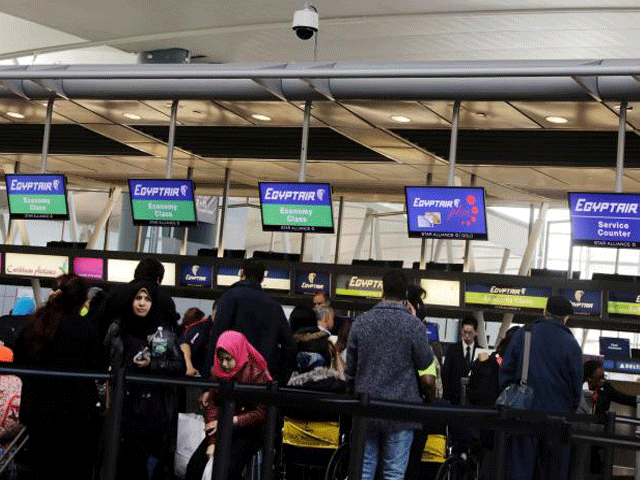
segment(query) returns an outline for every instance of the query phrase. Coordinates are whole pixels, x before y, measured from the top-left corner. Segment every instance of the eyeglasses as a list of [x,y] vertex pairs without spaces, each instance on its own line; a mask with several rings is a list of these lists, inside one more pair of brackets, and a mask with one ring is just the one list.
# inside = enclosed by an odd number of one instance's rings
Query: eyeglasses
[[324,305],[325,302],[323,301],[318,302],[314,301],[313,304],[314,308],[315,307],[319,306]]

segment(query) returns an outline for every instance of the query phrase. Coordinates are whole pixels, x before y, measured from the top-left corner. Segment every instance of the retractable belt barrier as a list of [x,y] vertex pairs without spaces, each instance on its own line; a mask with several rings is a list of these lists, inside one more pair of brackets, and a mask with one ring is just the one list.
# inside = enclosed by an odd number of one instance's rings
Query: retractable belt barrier
[[[611,413],[595,415],[524,411],[499,408],[439,407],[422,404],[374,399],[366,395],[357,396],[339,395],[294,388],[279,388],[276,381],[270,385],[252,385],[215,382],[199,378],[153,376],[136,374],[119,375],[125,381],[118,381],[118,371],[108,374],[101,372],[62,371],[2,366],[0,374],[87,379],[110,379],[119,392],[113,392],[114,398],[123,393],[126,382],[218,389],[221,406],[213,474],[215,480],[227,480],[231,450],[232,420],[235,402],[243,401],[269,405],[265,433],[265,450],[272,460],[274,442],[276,435],[278,408],[290,408],[350,415],[353,420],[350,480],[360,480],[365,436],[364,419],[370,417],[401,421],[437,423],[479,428],[496,432],[496,450],[499,454],[496,466],[496,480],[505,478],[504,452],[507,435],[523,435],[543,438],[556,453],[559,448],[570,443],[601,445],[605,447],[605,479],[611,479],[613,451],[615,447],[640,451],[640,439],[632,436],[615,435],[614,430],[615,422],[639,424],[640,420],[627,417],[617,417]],[[108,437],[105,443],[111,451],[107,452],[106,479],[115,478],[118,442]],[[122,408],[111,408],[107,420],[109,426],[107,435],[116,437],[122,418]],[[573,423],[585,425],[604,425],[604,435],[573,427]],[[263,463],[263,480],[272,480],[274,461]],[[560,470],[559,463],[549,466],[550,478],[554,478]],[[551,454],[554,462],[560,462],[560,454]]]

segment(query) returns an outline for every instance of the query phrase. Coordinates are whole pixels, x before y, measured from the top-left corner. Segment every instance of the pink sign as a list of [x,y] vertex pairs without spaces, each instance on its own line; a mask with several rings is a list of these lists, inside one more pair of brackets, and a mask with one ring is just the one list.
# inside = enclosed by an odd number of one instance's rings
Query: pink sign
[[73,270],[75,274],[86,278],[102,280],[104,273],[104,260],[100,258],[75,257],[73,264]]

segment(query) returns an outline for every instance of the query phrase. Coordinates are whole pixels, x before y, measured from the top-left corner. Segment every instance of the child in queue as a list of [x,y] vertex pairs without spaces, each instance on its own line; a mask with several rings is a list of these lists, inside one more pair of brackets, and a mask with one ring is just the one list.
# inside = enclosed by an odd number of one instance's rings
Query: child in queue
[[[266,384],[272,381],[266,362],[257,350],[249,343],[244,335],[235,331],[226,331],[220,336],[216,345],[214,365],[211,372],[211,379],[220,382],[235,382],[249,384]],[[231,450],[233,454],[230,459],[229,476],[231,480],[241,479],[242,470],[259,448],[262,440],[261,426],[266,418],[267,405],[255,405],[238,403],[236,407],[233,423],[232,445]],[[205,427],[206,437],[190,459],[187,469],[185,480],[200,480],[210,457],[214,454],[219,411],[216,391],[212,389],[203,396],[203,405],[205,409]]]

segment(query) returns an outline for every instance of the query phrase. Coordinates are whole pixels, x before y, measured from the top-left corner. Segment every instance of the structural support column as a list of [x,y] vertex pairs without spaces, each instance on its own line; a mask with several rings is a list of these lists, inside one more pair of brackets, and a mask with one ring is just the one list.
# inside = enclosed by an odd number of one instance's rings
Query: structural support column
[[356,245],[354,252],[353,258],[356,259],[360,257],[366,236],[367,232],[369,229],[372,219],[373,210],[371,208],[367,208],[364,218],[363,223]]
[[334,260],[334,264],[337,264],[339,260],[340,247],[340,243],[342,231],[343,218],[344,208],[344,197],[340,196],[339,202],[338,217],[337,232],[335,252]]
[[[427,239],[422,237],[421,242],[421,248],[420,261],[419,268],[421,269],[425,269],[426,265],[426,245]],[[428,186],[432,185],[433,181],[433,174],[428,172],[426,180],[426,185]]]
[[72,242],[77,242],[79,241],[78,237],[78,233],[77,218],[75,206],[75,192],[69,192],[68,194],[70,225],[70,236]]
[[220,226],[217,249],[217,254],[218,258],[222,258],[224,253],[224,235],[226,214],[228,209],[228,199],[230,183],[230,168],[228,167],[225,169],[224,186],[221,211],[220,218]]
[[[109,198],[99,217],[94,230],[88,241],[87,249],[95,249],[96,247],[101,230],[105,227],[109,219],[115,204],[116,199],[120,197],[122,193],[122,187],[117,187],[113,188]],[[108,229],[104,234],[108,236]]]
[[[307,157],[308,145],[308,140],[310,120],[312,101],[308,99],[305,103],[301,145],[298,181],[301,182],[305,182],[306,176]],[[301,233],[300,261],[304,263],[306,233]]]
[[[188,241],[189,227],[184,227],[184,232],[183,237],[180,248],[179,254],[182,255],[186,255],[187,253]],[[191,181],[193,174],[193,167],[188,167],[187,172],[187,179]],[[194,193],[194,201],[195,199],[195,191]]]
[[[625,149],[626,131],[627,109],[627,101],[622,101],[620,105],[619,118],[618,138],[617,145],[616,178],[615,176],[615,191],[619,193],[623,192],[623,179],[624,163]],[[614,273],[618,273],[620,254],[620,250],[619,247],[616,251],[615,269]]]
[[[541,235],[549,206],[549,203],[543,202],[537,219],[534,225],[528,240],[528,243],[524,253],[518,273],[519,276],[528,276],[530,271],[533,260],[535,256],[536,247]],[[513,319],[513,314],[505,314],[502,323],[496,343],[505,336],[506,332],[510,327]]]

